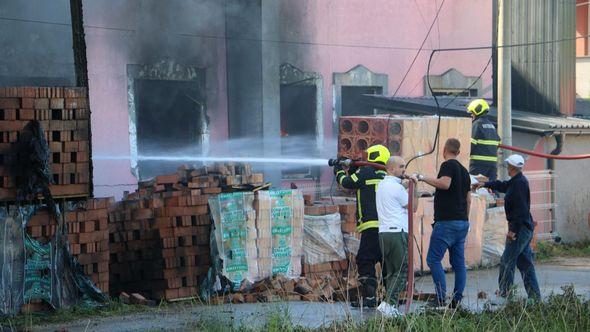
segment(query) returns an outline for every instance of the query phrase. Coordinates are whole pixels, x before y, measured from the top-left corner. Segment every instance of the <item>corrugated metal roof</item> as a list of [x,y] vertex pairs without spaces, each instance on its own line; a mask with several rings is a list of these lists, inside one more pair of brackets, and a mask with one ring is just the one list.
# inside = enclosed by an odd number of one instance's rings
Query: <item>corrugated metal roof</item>
[[[516,110],[512,109],[513,130],[544,132],[548,133],[557,131],[575,133],[590,133],[590,120],[575,117],[546,115]],[[366,95],[364,100],[375,108],[387,110],[402,114],[426,114],[431,115],[436,114],[437,110],[435,101],[433,97],[405,98],[391,97],[372,95]],[[449,116],[456,116],[467,117],[466,108],[471,99],[462,98],[458,98],[451,102],[452,97],[438,97],[439,104],[441,108],[441,114]],[[496,108],[491,106],[489,115],[492,120],[497,120],[497,113]]]

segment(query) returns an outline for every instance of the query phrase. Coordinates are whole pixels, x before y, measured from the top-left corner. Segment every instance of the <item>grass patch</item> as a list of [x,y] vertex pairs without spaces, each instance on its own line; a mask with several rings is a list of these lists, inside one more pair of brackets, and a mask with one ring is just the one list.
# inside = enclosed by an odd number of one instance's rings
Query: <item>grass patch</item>
[[353,322],[337,323],[322,330],[327,331],[355,330],[360,331],[402,331],[406,330],[419,331],[565,331],[590,331],[590,304],[581,300],[575,293],[573,286],[563,287],[564,294],[550,296],[546,301],[532,305],[527,305],[525,299],[511,302],[501,309],[496,311],[488,311],[481,313],[475,313],[464,311],[429,312],[421,315],[409,315],[405,317],[396,319],[385,319],[378,317],[357,324]]
[[[573,286],[562,287],[563,293],[549,296],[545,301],[530,305],[523,299],[514,300],[501,309],[479,313],[457,310],[448,310],[444,312],[428,312],[420,314],[412,314],[401,318],[387,319],[378,314],[365,321],[344,320],[316,330],[294,325],[287,307],[278,305],[262,316],[259,324],[247,325],[233,319],[222,319],[218,316],[198,319],[186,326],[188,330],[211,331],[268,331],[272,332],[335,331],[477,331],[590,331],[590,302],[577,296]],[[79,321],[88,318],[96,318],[135,313],[150,310],[157,314],[156,310],[138,306],[126,305],[119,302],[113,302],[102,308],[77,307],[69,310],[60,310],[48,315],[21,315],[14,318],[0,320],[0,331],[3,328],[19,330],[41,324],[61,323],[75,320]]]
[[547,260],[556,257],[590,257],[590,242],[580,242],[565,244],[557,243],[550,241],[543,242],[539,242],[537,245],[537,250],[536,259],[540,261]]
[[4,328],[8,329],[19,330],[25,328],[39,325],[54,324],[82,320],[88,318],[97,318],[123,315],[142,312],[150,309],[146,306],[130,305],[124,304],[117,300],[113,300],[99,307],[81,305],[73,307],[69,309],[62,309],[44,313],[22,313],[14,317],[10,317],[0,318],[0,331]]
[[550,296],[546,301],[534,304],[527,304],[524,299],[510,302],[502,309],[480,313],[457,310],[448,310],[444,312],[428,312],[421,314],[412,314],[401,318],[391,319],[384,318],[379,315],[364,321],[346,320],[315,330],[293,325],[290,321],[288,313],[279,311],[268,316],[264,325],[255,327],[247,326],[237,326],[227,322],[213,320],[195,325],[195,329],[210,331],[232,331],[247,332],[254,331],[289,332],[318,331],[322,332],[341,331],[462,331],[590,331],[590,303],[584,301],[576,295],[573,286],[563,287],[563,294]]

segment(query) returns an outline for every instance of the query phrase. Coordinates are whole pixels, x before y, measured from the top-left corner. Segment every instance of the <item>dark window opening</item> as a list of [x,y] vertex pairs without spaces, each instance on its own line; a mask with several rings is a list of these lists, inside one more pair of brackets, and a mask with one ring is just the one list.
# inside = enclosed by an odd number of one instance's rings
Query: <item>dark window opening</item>
[[[300,147],[300,144],[290,144],[292,138],[297,140],[302,139],[310,143],[309,149],[316,149],[315,145],[317,122],[317,87],[314,85],[301,85],[283,84],[280,88],[280,115],[281,129],[282,151],[282,155],[302,155],[303,151],[297,151],[293,150]],[[283,176],[288,178],[295,177],[308,177],[312,175],[312,167],[297,167],[283,170]]]
[[374,108],[364,101],[363,95],[370,94],[383,95],[383,88],[379,86],[342,86],[341,97],[341,116],[359,116],[374,115]]
[[478,89],[467,89],[469,90],[463,89],[433,89],[433,95],[436,96],[448,96],[455,97],[453,96],[468,97],[477,97],[478,95]]
[[191,161],[180,160],[176,161],[142,160],[141,156],[153,156],[164,155],[169,156],[176,151],[183,155],[190,154],[197,155],[199,151],[201,127],[201,104],[204,99],[204,85],[196,81],[145,80],[137,79],[135,84],[136,120],[137,136],[138,164],[139,178],[143,179],[169,172],[174,172],[180,164],[189,163]]

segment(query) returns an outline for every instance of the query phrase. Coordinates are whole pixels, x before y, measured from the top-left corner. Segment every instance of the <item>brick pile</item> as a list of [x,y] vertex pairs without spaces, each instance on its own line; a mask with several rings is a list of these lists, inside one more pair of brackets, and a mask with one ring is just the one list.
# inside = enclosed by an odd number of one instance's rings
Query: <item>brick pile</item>
[[254,284],[246,290],[230,294],[226,294],[213,297],[210,301],[211,304],[236,303],[274,302],[293,301],[320,301],[324,302],[345,301],[349,300],[348,291],[358,287],[356,280],[344,278],[314,277],[316,278],[304,277],[296,279],[289,279],[280,274],[270,278],[266,278]]
[[[92,280],[95,285],[105,293],[109,293],[109,244],[108,209],[114,202],[114,198],[91,199],[76,203],[74,209],[65,212],[65,219],[70,251],[83,268],[85,274]],[[57,222],[51,216],[48,210],[39,210],[27,223],[27,233],[34,239],[43,243],[49,242],[57,230]]]
[[15,196],[14,186],[10,177],[9,170],[10,159],[9,155],[10,145],[19,139],[19,132],[32,120],[38,120],[42,127],[51,151],[50,161],[53,179],[53,183],[50,187],[53,197],[76,197],[87,196],[89,192],[90,171],[89,148],[89,113],[86,89],[71,87],[24,87],[12,88],[0,88],[0,200],[14,200]]
[[[336,213],[340,213],[341,217],[341,229],[343,234],[348,233],[354,233],[356,225],[354,214],[356,211],[355,203],[347,201],[342,197],[334,197],[336,198],[327,198],[319,202],[312,202],[306,199],[305,215],[318,216],[322,216]],[[303,264],[302,275],[312,279],[334,278],[336,279],[350,277],[352,265],[349,265],[349,258],[341,260],[326,262],[318,264]],[[334,199],[334,204],[332,204],[332,199]]]
[[180,167],[177,173],[159,176],[152,181],[141,183],[137,191],[129,194],[110,211],[111,275],[111,293],[116,294],[123,291],[142,293],[152,298],[169,300],[190,297],[196,295],[199,284],[206,275],[210,266],[210,218],[207,204],[210,195],[220,194],[225,186],[240,185],[254,182],[258,185],[263,183],[262,174],[252,174],[249,166],[240,164],[232,165],[225,164],[195,169]]

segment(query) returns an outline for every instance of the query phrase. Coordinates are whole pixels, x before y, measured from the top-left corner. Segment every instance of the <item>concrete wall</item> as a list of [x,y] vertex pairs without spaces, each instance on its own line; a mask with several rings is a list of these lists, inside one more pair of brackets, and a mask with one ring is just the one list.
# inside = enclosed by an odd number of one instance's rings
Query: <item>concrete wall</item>
[[[590,212],[590,179],[587,175],[590,168],[590,160],[586,159],[584,160],[568,161],[556,161],[556,178],[557,199],[558,203],[557,212],[556,230],[565,242],[570,242],[586,240],[590,240],[590,226],[588,220],[588,215]],[[573,135],[566,135],[564,143],[564,147],[562,154],[566,155],[575,154],[587,154],[590,143],[590,135],[584,135],[577,136]]]
[[65,0],[46,1],[42,0],[17,1],[1,0],[0,5],[0,69],[0,86],[23,86],[27,85],[46,86],[56,86],[71,85],[75,83],[69,1]]
[[119,198],[124,190],[133,190],[138,180],[131,174],[130,153],[130,117],[128,113],[128,82],[127,71],[128,65],[151,65],[167,61],[186,66],[193,66],[205,69],[207,113],[210,118],[211,140],[227,139],[227,119],[225,25],[224,3],[216,0],[184,1],[134,0],[120,1],[93,0],[84,2],[84,8],[92,120],[95,196],[115,195]]

